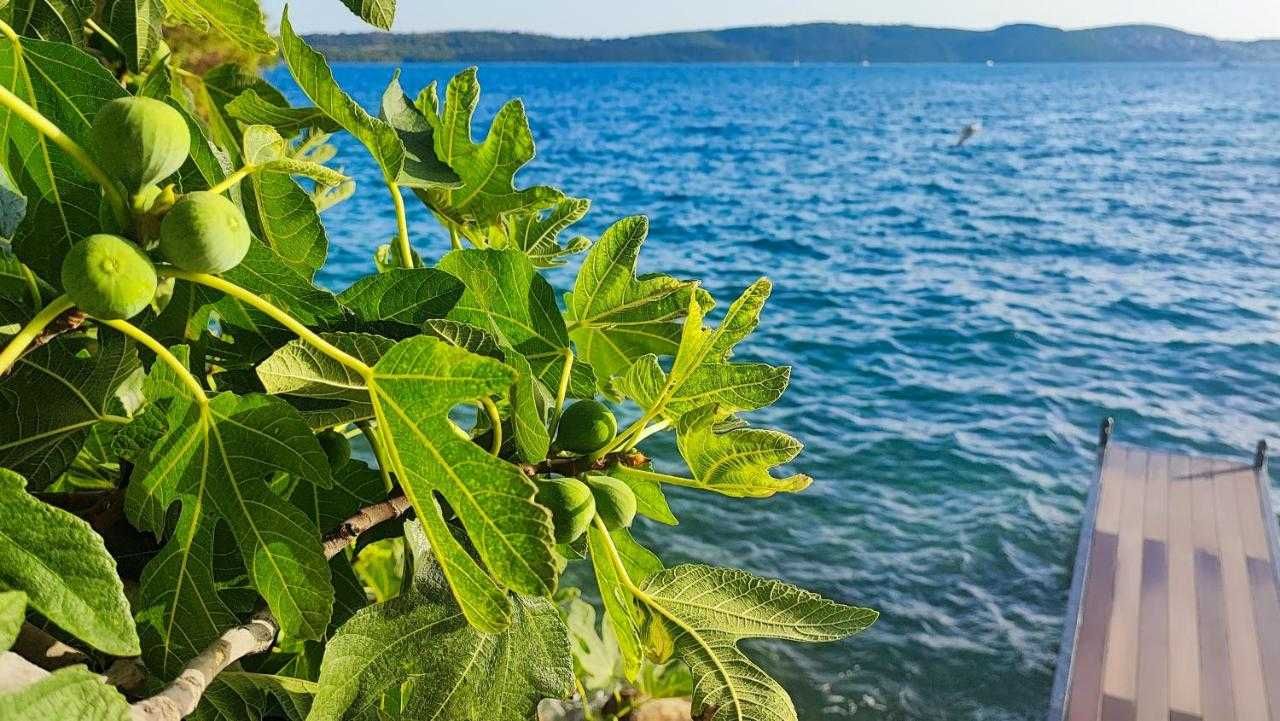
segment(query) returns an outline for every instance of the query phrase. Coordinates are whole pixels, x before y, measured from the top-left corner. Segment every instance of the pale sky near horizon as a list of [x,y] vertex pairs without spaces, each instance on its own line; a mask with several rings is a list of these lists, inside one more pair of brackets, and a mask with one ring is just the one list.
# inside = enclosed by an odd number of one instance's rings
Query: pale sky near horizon
[[[901,23],[932,26],[986,29],[1013,22],[1033,22],[1072,29],[1127,23],[1153,23],[1225,39],[1280,38],[1280,0],[970,0],[455,0],[400,0],[394,31],[505,30],[577,37],[616,37],[669,31],[826,21],[878,24]],[[292,0],[291,19],[301,32],[357,31],[362,28],[338,0]],[[273,24],[278,21],[285,0],[265,0]]]

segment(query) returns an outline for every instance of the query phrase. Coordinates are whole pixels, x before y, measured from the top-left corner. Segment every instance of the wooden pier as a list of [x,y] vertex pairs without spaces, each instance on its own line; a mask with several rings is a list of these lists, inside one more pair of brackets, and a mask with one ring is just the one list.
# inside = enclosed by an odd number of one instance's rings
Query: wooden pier
[[1161,452],[1111,442],[1111,421],[1106,422],[1101,437],[1098,472],[1090,492],[1082,529],[1049,718],[1054,721],[1280,721],[1280,546],[1266,472],[1266,445],[1260,443],[1252,463]]

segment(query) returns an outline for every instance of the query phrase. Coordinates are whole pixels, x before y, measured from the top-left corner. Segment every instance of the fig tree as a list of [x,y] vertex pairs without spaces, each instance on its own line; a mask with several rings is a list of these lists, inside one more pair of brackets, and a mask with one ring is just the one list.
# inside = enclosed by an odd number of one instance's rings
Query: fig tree
[[590,524],[595,512],[595,507],[592,491],[581,481],[571,478],[545,480],[538,482],[536,501],[551,512],[556,543],[564,544],[571,543],[583,534]]
[[351,447],[349,439],[343,434],[331,429],[327,429],[317,434],[317,439],[326,456],[330,467],[336,469],[347,463],[351,456]]
[[140,97],[125,97],[110,101],[101,107],[95,116],[90,131],[91,145],[96,158],[106,171],[120,180],[131,194],[170,175],[182,166],[190,152],[190,134],[184,118],[179,112],[162,101]]
[[637,511],[637,501],[631,488],[624,482],[608,476],[587,476],[587,483],[592,493],[596,512],[610,530],[630,527]]
[[247,222],[238,207],[222,195],[206,191],[198,191],[183,196],[168,211],[161,222],[159,248],[163,258],[181,269],[193,272],[216,274],[232,269],[241,262],[249,250],[251,237]]
[[587,454],[600,450],[613,439],[617,431],[617,422],[612,412],[603,404],[592,399],[576,401],[566,409],[560,419],[556,442],[561,449],[574,453]]
[[157,275],[151,261],[139,247],[122,237],[106,234],[93,234],[73,245],[64,258],[61,270],[61,281],[65,291],[78,307],[90,315],[105,320],[128,319],[138,314],[148,306],[157,291]]

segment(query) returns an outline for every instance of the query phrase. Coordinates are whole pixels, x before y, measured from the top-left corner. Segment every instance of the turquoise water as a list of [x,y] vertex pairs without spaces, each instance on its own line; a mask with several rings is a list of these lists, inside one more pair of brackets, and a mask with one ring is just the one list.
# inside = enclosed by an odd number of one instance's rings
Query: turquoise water
[[[648,213],[654,221],[642,268],[701,278],[723,303],[762,272],[778,286],[759,332],[743,347],[744,358],[795,365],[791,391],[753,421],[790,430],[808,445],[796,467],[818,479],[804,495],[747,503],[674,490],[679,530],[644,525],[640,533],[669,563],[692,560],[735,565],[883,610],[875,629],[849,642],[819,647],[756,645],[757,656],[792,690],[802,719],[1041,719],[1046,711],[1073,553],[1100,418],[1112,414],[1124,441],[1245,457],[1280,417],[1280,67],[1112,66],[606,66],[482,65],[484,123],[506,96],[524,97],[539,144],[539,158],[521,177],[595,199],[584,228],[591,236],[622,214]],[[360,196],[327,214],[335,247],[323,280],[338,288],[369,268],[369,252],[394,232],[389,207],[372,165],[348,142],[341,161],[362,185]],[[339,79],[372,106],[391,72],[391,66],[339,66]],[[420,207],[411,216],[416,246],[430,254],[449,244]],[[454,67],[421,64],[404,69],[407,89],[450,76]],[[986,130],[964,148],[949,147],[959,126],[980,118]],[[573,277],[568,270],[552,277],[564,289]]]

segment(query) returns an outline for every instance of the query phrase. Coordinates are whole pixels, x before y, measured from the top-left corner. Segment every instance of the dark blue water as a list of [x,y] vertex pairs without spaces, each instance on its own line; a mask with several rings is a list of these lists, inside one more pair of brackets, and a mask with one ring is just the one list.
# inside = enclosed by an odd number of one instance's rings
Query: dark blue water
[[[524,97],[540,148],[522,181],[553,183],[596,202],[584,227],[592,236],[618,216],[646,212],[654,221],[642,268],[700,278],[723,303],[762,272],[778,286],[759,332],[742,348],[745,358],[795,365],[792,388],[780,403],[752,420],[787,429],[808,443],[796,467],[818,479],[806,494],[754,503],[673,491],[679,529],[644,527],[641,534],[669,563],[691,559],[740,566],[884,611],[874,630],[850,642],[820,647],[759,645],[758,656],[792,690],[802,719],[1040,719],[1046,710],[1075,540],[1100,418],[1113,414],[1124,441],[1244,457],[1280,418],[1280,67],[1108,66],[619,66],[488,65],[481,68],[484,124],[505,97]],[[327,213],[335,247],[323,280],[337,287],[369,269],[369,253],[395,230],[388,203],[371,163],[347,142],[342,163],[362,183],[359,197]],[[377,100],[390,66],[338,67],[340,80],[370,106]],[[427,256],[443,252],[449,242],[419,206],[411,214],[415,246]],[[457,68],[420,64],[404,69],[410,91]],[[962,150],[948,147],[960,125],[980,118],[986,130]],[[552,276],[562,289],[572,281],[569,271]]]

